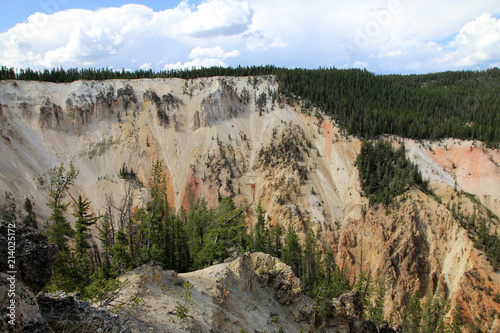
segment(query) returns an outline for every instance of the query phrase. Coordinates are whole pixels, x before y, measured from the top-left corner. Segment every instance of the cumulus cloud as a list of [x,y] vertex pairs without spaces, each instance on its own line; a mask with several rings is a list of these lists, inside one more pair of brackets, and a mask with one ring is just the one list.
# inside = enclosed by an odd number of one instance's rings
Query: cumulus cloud
[[[0,36],[0,62],[5,65],[22,67],[26,64],[51,67],[63,65],[68,66],[94,65],[100,62],[123,62],[114,65],[118,67],[130,64],[132,58],[137,59],[139,51],[143,53],[142,62],[159,62],[161,57],[176,57],[175,51],[168,50],[168,46],[174,46],[181,50],[177,50],[178,54],[183,52],[189,43],[189,39],[194,38],[200,42],[222,36],[226,37],[241,34],[251,22],[253,11],[245,1],[233,0],[209,0],[196,7],[190,6],[187,1],[183,1],[173,9],[156,12],[146,6],[129,4],[121,7],[103,8],[95,11],[74,9],[57,12],[52,15],[37,13],[29,17],[27,22],[18,24]],[[224,57],[238,56],[240,54],[228,53]],[[147,48],[142,50],[133,50],[138,47]],[[159,59],[148,59],[144,57],[157,57]]]
[[234,0],[214,0],[200,4],[195,12],[190,13],[181,24],[181,31],[186,34],[193,37],[207,37],[236,35],[242,33],[246,30],[252,19],[253,11],[247,3]]
[[251,51],[265,51],[271,48],[283,48],[289,45],[281,38],[280,34],[275,31],[266,31],[258,30],[254,31],[245,34],[244,38],[248,40],[246,44],[247,49]]
[[237,50],[233,50],[229,52],[225,52],[220,46],[215,46],[217,47],[209,48],[205,48],[197,47],[191,50],[189,57],[190,59],[203,58],[225,58],[236,57],[240,56],[240,52]]
[[47,14],[37,13],[0,35],[0,61],[2,65],[21,67],[86,66],[143,69],[178,68],[272,64],[279,66],[316,68],[320,66],[351,67],[365,67],[377,73],[419,73],[452,69],[487,68],[500,62],[499,17],[498,0],[444,0],[440,1],[362,0],[203,0],[196,6],[186,0],[178,0],[177,6],[169,9],[157,11],[143,5],[127,5],[90,11],[74,9]]
[[149,62],[143,64],[141,64],[140,67],[141,70],[147,70],[151,69],[151,63]]
[[169,69],[190,69],[195,68],[208,67],[217,66],[224,67],[229,66],[223,60],[214,58],[204,58],[202,59],[196,59],[182,63],[180,62],[168,64],[164,65],[164,69],[168,70]]
[[223,50],[220,46],[216,46],[212,48],[205,48],[197,47],[191,50],[188,57],[191,60],[183,63],[179,62],[175,63],[171,63],[164,65],[164,69],[198,68],[205,67],[218,66],[225,67],[229,65],[223,60],[229,58],[233,58],[241,56],[239,50],[234,50],[227,52]]
[[[466,67],[471,67],[484,64],[486,62],[493,60],[497,61],[500,57],[500,20],[493,17],[488,12],[478,17],[473,21],[467,23],[447,46],[456,49],[455,51],[448,53],[445,57],[441,59],[441,62],[448,63],[457,68]],[[489,62],[485,65],[491,65]]]

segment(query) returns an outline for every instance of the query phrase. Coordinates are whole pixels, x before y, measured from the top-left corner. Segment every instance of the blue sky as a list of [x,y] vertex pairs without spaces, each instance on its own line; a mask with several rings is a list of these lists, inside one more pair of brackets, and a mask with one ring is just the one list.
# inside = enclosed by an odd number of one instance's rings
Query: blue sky
[[15,67],[109,67],[117,69],[155,69],[186,68],[215,65],[227,66],[272,64],[278,66],[315,68],[319,67],[364,68],[376,73],[423,73],[448,70],[481,69],[500,66],[500,5],[498,0],[418,0],[212,0],[102,1],[94,0],[21,0],[0,2],[0,64]]

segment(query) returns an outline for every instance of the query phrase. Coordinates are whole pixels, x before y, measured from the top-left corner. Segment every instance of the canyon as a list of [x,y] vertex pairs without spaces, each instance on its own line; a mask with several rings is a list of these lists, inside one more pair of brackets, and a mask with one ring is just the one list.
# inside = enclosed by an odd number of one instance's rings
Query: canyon
[[107,199],[120,203],[132,184],[118,175],[123,165],[135,172],[138,181],[133,184],[133,206],[142,208],[150,198],[148,185],[151,180],[151,167],[157,159],[164,164],[169,204],[176,210],[187,206],[190,192],[206,199],[210,207],[218,206],[218,196],[232,196],[236,204],[251,206],[244,215],[248,231],[254,226],[257,202],[261,202],[268,226],[280,225],[285,230],[293,228],[303,243],[308,230],[313,230],[323,251],[331,247],[338,262],[353,278],[363,270],[383,279],[386,288],[385,315],[395,324],[402,320],[408,299],[417,291],[424,303],[441,297],[446,299],[448,319],[458,308],[469,332],[475,327],[491,332],[500,331],[500,274],[487,259],[485,253],[475,245],[470,232],[461,223],[460,215],[473,214],[486,217],[488,229],[495,235],[499,226],[500,204],[500,151],[478,142],[449,139],[438,141],[419,141],[386,136],[396,147],[404,143],[407,157],[418,166],[433,195],[413,188],[396,198],[390,207],[370,206],[362,191],[355,162],[362,143],[361,139],[348,135],[318,109],[278,96],[278,84],[273,76],[252,77],[215,77],[191,79],[157,79],[82,81],[59,83],[3,80],[0,84],[0,191],[10,193],[21,208],[26,197],[33,201],[40,227],[51,213],[46,205],[50,168],[72,163],[79,174],[70,192],[73,198],[80,194],[91,202],[91,210],[98,215],[104,212]]

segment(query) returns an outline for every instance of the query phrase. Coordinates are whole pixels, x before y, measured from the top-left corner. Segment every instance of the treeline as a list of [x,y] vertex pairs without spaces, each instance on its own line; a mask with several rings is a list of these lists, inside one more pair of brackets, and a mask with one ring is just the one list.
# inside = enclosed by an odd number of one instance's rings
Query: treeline
[[395,197],[404,193],[414,186],[425,192],[428,192],[428,181],[424,180],[417,166],[411,163],[406,157],[404,142],[398,149],[394,149],[390,141],[380,140],[373,142],[365,140],[362,144],[360,152],[356,160],[356,165],[359,171],[361,186],[365,196],[369,198],[369,202],[370,206],[378,203],[382,203],[387,206],[392,202]]
[[126,71],[123,69],[119,71],[108,68],[73,68],[65,69],[62,67],[49,69],[37,70],[29,68],[18,70],[4,66],[0,67],[0,80],[26,80],[50,82],[60,83],[65,82],[73,82],[79,80],[97,80],[120,79],[173,78],[192,79],[202,77],[225,76],[254,76],[275,74],[277,70],[276,66],[268,65],[269,66],[234,67],[212,67],[196,69],[177,69],[163,70],[156,72],[152,70],[144,70]]
[[416,139],[429,139],[436,140],[449,137],[464,139],[481,140],[491,147],[500,143],[500,69],[494,68],[483,71],[460,71],[418,75],[376,75],[365,70],[325,68],[313,69],[288,69],[268,65],[245,67],[215,67],[195,69],[173,69],[156,72],[151,70],[117,71],[108,68],[70,69],[57,68],[40,70],[8,68],[4,66],[0,68],[0,79],[33,80],[55,82],[71,82],[77,80],[133,79],[150,78],[176,78],[191,79],[200,77],[274,75],[278,78],[280,94],[285,97],[292,103],[299,102],[306,107],[315,106],[321,109],[341,126],[346,133],[363,138],[374,138],[382,134],[391,134]]

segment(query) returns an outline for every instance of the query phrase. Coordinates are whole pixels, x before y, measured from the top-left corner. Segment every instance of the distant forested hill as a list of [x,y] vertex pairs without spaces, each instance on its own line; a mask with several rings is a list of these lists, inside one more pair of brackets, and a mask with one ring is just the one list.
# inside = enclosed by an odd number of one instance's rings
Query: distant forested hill
[[417,139],[439,139],[449,137],[484,141],[489,146],[496,146],[500,141],[500,70],[496,68],[480,71],[461,71],[437,73],[421,75],[376,75],[365,70],[325,68],[315,69],[289,69],[270,66],[260,66],[228,68],[214,67],[189,70],[172,70],[156,72],[140,70],[132,72],[118,71],[107,69],[67,69],[59,68],[40,70],[24,69],[16,70],[3,66],[0,70],[0,79],[34,80],[56,82],[71,82],[77,80],[131,79],[176,77],[186,79],[215,76],[237,76],[276,75],[279,82],[281,95],[292,101],[317,106],[330,116],[349,134],[364,138],[373,138],[383,134],[390,134]]
[[348,133],[359,137],[372,138],[381,134],[391,134],[418,139],[437,139],[448,137],[479,140],[491,145],[500,142],[500,70],[496,68],[483,71],[448,72],[422,75],[376,75],[364,70],[343,70],[329,69],[311,70],[297,69],[280,71],[280,91],[287,96],[299,96],[308,100],[334,118]]

